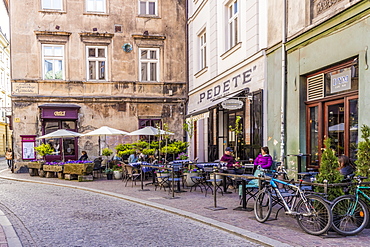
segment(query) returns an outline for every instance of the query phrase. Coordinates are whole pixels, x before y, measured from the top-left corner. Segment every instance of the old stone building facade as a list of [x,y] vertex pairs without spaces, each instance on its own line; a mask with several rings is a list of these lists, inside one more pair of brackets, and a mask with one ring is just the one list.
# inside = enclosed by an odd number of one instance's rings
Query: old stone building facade
[[12,148],[12,132],[10,127],[11,115],[11,109],[10,70],[10,48],[9,17],[9,11],[8,13],[9,5],[8,0],[0,1],[0,62],[0,156],[4,156],[7,148]]
[[[183,134],[182,124],[186,97],[186,40],[185,24],[186,20],[185,1],[159,0],[132,0],[128,1],[108,0],[85,0],[81,1],[63,0],[42,1],[38,0],[27,0],[10,2],[12,58],[12,86],[14,133],[14,148],[16,161],[34,158],[32,148],[40,142],[35,137],[63,128],[81,133],[85,133],[105,125],[130,132],[145,126],[166,123],[171,131],[175,133],[174,138],[182,140]],[[71,139],[64,143],[65,158],[76,159],[81,150],[86,150],[90,157],[98,156],[98,137],[82,137],[78,139]],[[126,143],[139,137],[107,137],[106,143],[112,148],[119,143]],[[56,139],[53,144],[56,151],[60,151],[60,139]],[[52,158],[60,159],[60,152]]]

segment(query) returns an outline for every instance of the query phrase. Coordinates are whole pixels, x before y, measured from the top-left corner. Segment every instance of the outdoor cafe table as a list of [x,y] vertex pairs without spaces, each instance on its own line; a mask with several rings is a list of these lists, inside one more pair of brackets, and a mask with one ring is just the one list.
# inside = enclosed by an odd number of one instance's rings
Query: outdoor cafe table
[[206,162],[202,163],[196,163],[195,165],[200,169],[204,169],[204,167],[219,167],[220,165],[219,163],[211,162]]
[[153,170],[153,168],[147,166],[152,166],[152,164],[147,162],[135,162],[133,163],[129,163],[129,165],[130,165],[137,168],[141,168],[144,173],[149,172]]
[[171,164],[175,164],[182,163],[182,164],[190,162],[192,160],[175,160],[168,163]]

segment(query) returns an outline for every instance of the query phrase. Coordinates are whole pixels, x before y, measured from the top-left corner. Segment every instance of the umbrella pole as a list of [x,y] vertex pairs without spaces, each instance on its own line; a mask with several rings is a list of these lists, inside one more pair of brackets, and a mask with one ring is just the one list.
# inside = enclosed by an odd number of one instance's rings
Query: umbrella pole
[[64,162],[65,161],[64,152],[64,142],[63,138],[61,138],[62,140],[61,150],[62,154],[62,161]]
[[99,144],[98,150],[99,150],[98,154],[100,157],[101,153],[101,141],[100,136],[99,134],[98,141],[98,146]]

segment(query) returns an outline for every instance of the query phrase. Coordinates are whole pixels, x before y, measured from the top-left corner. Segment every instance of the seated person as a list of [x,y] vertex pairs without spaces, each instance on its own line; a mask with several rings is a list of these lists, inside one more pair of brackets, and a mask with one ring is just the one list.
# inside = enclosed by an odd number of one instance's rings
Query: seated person
[[112,158],[113,161],[122,161],[122,158],[119,156],[117,155],[119,154],[115,154]]
[[338,160],[339,164],[339,168],[338,168],[341,174],[346,177],[346,176],[354,173],[355,171],[355,167],[353,167],[348,156],[344,155],[341,155]]
[[221,157],[220,161],[227,163],[227,168],[229,171],[234,170],[234,164],[236,163],[234,157],[232,155],[233,149],[230,147],[226,147],[224,155]]
[[129,164],[130,163],[134,163],[138,162],[139,157],[137,153],[139,152],[136,151],[135,153],[130,155],[128,159]]
[[271,168],[273,162],[272,159],[271,155],[269,155],[269,148],[266,146],[261,148],[261,152],[256,158],[254,161],[254,165],[257,166],[259,166],[264,169],[268,169]]
[[86,151],[83,151],[81,152],[82,154],[79,159],[79,160],[83,161],[88,159],[88,156]]

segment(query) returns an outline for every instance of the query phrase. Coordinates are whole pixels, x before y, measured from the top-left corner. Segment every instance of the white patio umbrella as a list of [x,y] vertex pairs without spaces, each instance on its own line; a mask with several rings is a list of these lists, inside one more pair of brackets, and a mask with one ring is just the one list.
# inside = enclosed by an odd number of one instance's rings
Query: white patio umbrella
[[162,130],[158,130],[158,129],[151,126],[148,126],[143,128],[129,133],[128,135],[174,135],[174,133]]
[[100,136],[114,135],[126,135],[130,133],[128,132],[116,129],[107,126],[103,126],[97,129],[92,131],[82,135],[85,136],[99,136],[99,156],[101,151],[100,142]]
[[[158,129],[151,126],[146,126],[148,127],[145,127],[129,133],[128,135],[148,135],[149,137],[149,148],[150,146],[150,136],[161,135],[174,135],[174,133],[162,130],[158,130]],[[166,145],[167,147],[167,142]]]
[[50,133],[36,138],[37,139],[46,139],[61,138],[62,140],[62,149],[61,147],[62,153],[62,158],[64,162],[64,151],[63,142],[63,138],[71,138],[78,137],[82,136],[82,134],[64,129],[60,129],[56,131]]

